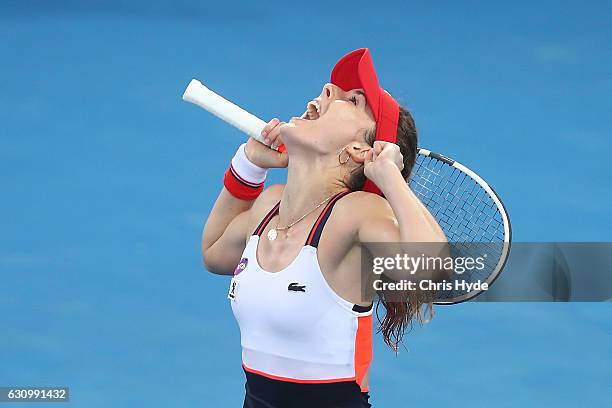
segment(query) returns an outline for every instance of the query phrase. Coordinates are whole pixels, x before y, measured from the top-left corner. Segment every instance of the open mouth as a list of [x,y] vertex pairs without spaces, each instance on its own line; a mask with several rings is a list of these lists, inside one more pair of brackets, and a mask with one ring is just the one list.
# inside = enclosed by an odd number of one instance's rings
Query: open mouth
[[316,120],[320,118],[321,114],[321,109],[320,104],[318,100],[312,100],[307,104],[307,108],[306,112],[302,115],[301,119],[312,120]]

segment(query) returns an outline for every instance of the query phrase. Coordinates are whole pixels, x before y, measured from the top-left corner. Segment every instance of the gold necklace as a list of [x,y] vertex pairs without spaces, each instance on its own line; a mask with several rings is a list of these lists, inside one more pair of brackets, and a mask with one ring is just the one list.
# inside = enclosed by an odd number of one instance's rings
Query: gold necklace
[[335,193],[321,202],[316,206],[303,215],[295,221],[283,227],[278,227],[278,223],[276,228],[270,229],[267,234],[268,241],[274,241],[277,237],[278,234],[277,231],[282,230],[287,230],[302,220],[307,216],[319,208],[337,194]]

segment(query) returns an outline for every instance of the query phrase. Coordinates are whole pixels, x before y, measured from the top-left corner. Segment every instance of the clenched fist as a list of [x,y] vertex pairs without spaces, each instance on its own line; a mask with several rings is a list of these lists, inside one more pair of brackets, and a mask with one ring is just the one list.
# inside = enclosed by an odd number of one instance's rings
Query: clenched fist
[[364,173],[367,178],[371,180],[383,191],[385,182],[393,172],[400,172],[404,169],[403,157],[397,144],[381,141],[375,141],[373,148],[366,153],[364,164]]
[[274,117],[262,130],[262,137],[264,138],[265,144],[258,141],[252,138],[249,139],[245,148],[245,152],[249,160],[254,164],[263,168],[278,168],[287,167],[288,161],[288,156],[284,151],[283,153],[273,150],[282,144],[280,136],[280,127],[285,123]]

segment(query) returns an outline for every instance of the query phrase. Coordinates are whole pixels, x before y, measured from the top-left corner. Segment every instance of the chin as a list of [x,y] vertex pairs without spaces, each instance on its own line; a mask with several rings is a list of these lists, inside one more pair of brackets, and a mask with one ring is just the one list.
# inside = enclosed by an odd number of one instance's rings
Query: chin
[[323,132],[321,128],[312,122],[301,120],[291,120],[291,121],[283,125],[280,129],[282,139],[288,150],[292,150],[295,152],[296,147],[301,150],[314,152],[327,153],[321,149],[325,149],[326,145],[324,138],[325,132]]
[[299,121],[294,121],[293,118],[290,122],[286,123],[281,126],[280,131],[281,137],[285,145],[294,145],[298,144],[302,145],[308,140],[313,138],[313,134],[312,129],[309,129],[304,123]]

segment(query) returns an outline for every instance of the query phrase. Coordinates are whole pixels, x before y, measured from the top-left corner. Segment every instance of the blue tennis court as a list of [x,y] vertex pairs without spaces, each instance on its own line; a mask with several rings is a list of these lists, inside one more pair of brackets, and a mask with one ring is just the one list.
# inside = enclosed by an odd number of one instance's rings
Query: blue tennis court
[[[243,136],[211,115],[181,101],[182,90],[194,76],[264,119],[300,115],[307,101],[318,94],[338,56],[358,47],[371,48],[384,86],[413,111],[422,147],[443,152],[479,171],[505,200],[517,241],[610,241],[612,186],[607,159],[597,159],[612,149],[611,103],[610,5],[594,1],[531,2],[412,5],[397,0],[379,5],[358,1],[347,4],[314,2],[289,7],[286,2],[107,1],[98,3],[25,1],[0,3],[0,386],[69,386],[72,407],[233,407],[242,404],[244,380],[239,351],[239,332],[226,298],[229,279],[207,273],[201,263],[200,238],[203,224],[221,185],[224,170]],[[612,327],[610,302],[600,303],[470,303],[438,308],[432,322],[411,332],[397,357],[376,337],[370,385],[374,407],[406,407],[423,404],[479,407],[610,406],[612,399]],[[278,169],[269,176],[270,183],[283,182],[286,173]]]

